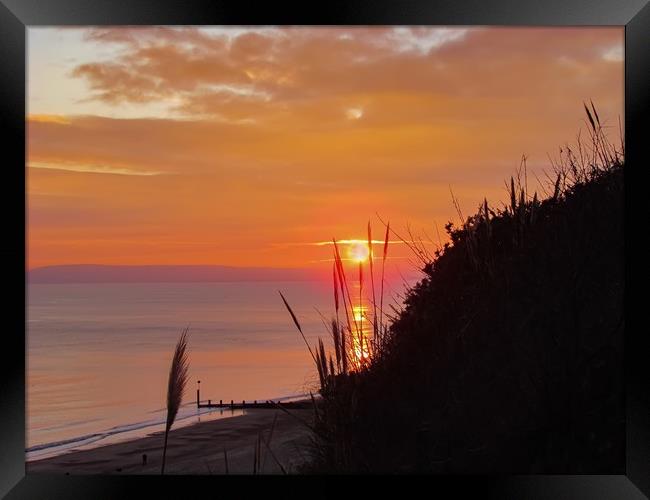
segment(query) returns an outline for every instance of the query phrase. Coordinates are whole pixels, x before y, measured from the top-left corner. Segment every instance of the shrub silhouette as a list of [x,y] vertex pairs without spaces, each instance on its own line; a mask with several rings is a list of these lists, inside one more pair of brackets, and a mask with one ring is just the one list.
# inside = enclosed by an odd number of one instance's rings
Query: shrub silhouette
[[545,200],[529,194],[519,175],[509,181],[510,204],[495,211],[486,202],[458,228],[447,224],[450,242],[424,266],[424,278],[408,292],[403,311],[390,326],[381,356],[360,371],[337,375],[336,382],[329,385],[318,410],[316,424],[316,458],[311,471],[322,472],[624,473],[623,297],[624,277],[623,245],[624,176],[623,145],[617,150],[606,139],[593,105],[587,109],[592,143],[563,148]]

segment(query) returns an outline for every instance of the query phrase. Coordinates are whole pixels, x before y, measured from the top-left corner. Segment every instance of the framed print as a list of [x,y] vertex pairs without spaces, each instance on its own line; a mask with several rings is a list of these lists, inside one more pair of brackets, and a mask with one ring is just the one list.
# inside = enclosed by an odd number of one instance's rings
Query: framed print
[[7,315],[3,364],[0,492],[8,498],[137,497],[136,489],[168,497],[266,494],[339,496],[347,491],[337,476],[355,476],[361,494],[399,493],[416,476],[432,494],[497,498],[646,498],[650,493],[650,402],[644,333],[632,315],[630,286],[630,219],[647,148],[640,127],[647,115],[649,6],[642,0],[593,3],[582,0],[563,2],[349,2],[319,6],[251,5],[239,2],[1,1],[2,132],[6,135],[5,254]]

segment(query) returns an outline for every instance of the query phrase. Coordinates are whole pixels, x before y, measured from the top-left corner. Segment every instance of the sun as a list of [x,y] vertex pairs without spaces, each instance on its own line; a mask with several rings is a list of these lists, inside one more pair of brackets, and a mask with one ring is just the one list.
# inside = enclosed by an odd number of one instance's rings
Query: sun
[[360,241],[351,243],[348,247],[348,257],[352,260],[359,263],[365,262],[369,256],[369,249],[367,243]]

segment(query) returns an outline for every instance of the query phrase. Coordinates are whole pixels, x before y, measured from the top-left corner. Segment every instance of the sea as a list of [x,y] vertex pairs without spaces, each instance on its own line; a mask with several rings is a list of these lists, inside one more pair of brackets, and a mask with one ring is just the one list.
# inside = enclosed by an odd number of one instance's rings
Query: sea
[[[311,357],[278,292],[282,292],[293,309],[309,343],[313,346],[321,336],[328,343],[329,335],[323,322],[334,315],[334,301],[331,285],[314,281],[287,282],[142,283],[27,284],[26,362],[26,457],[28,461],[144,436],[164,429],[168,375],[174,348],[182,330],[189,327],[189,380],[174,428],[202,421],[241,415],[245,410],[197,410],[196,401],[259,401],[296,399],[318,390],[317,373]],[[359,291],[357,283],[351,291],[352,296]]]

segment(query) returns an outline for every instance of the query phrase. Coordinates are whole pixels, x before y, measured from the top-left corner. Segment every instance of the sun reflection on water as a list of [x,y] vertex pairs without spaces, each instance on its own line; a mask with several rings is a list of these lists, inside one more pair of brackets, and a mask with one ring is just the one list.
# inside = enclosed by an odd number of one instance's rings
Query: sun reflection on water
[[354,328],[356,329],[352,338],[352,347],[354,358],[358,363],[368,359],[370,356],[370,343],[372,336],[372,327],[367,315],[370,307],[366,304],[355,306],[353,306],[353,315],[355,322]]

